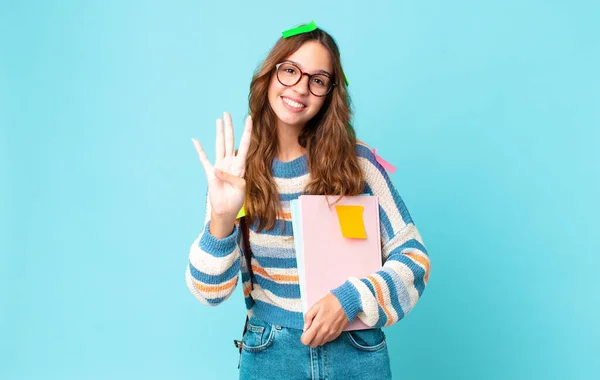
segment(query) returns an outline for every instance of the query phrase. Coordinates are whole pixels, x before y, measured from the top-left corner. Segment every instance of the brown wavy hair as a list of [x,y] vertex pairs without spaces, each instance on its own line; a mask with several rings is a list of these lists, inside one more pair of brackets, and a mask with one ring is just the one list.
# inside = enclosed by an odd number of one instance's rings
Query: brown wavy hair
[[268,89],[275,72],[275,65],[284,60],[300,48],[305,42],[315,40],[322,44],[330,53],[333,64],[333,80],[336,85],[327,96],[319,112],[305,125],[298,139],[299,144],[307,150],[310,179],[304,190],[303,194],[348,196],[360,194],[364,188],[364,176],[359,166],[355,151],[356,137],[355,131],[351,123],[350,97],[347,91],[338,47],[333,37],[320,28],[313,31],[278,40],[263,62],[256,70],[250,85],[249,102],[249,111],[253,121],[253,128],[249,151],[247,157],[245,174],[246,186],[246,199],[245,208],[247,219],[254,222],[258,221],[258,231],[272,229],[275,225],[277,217],[282,218],[282,209],[277,187],[272,175],[271,164],[278,151],[277,118],[268,100]]

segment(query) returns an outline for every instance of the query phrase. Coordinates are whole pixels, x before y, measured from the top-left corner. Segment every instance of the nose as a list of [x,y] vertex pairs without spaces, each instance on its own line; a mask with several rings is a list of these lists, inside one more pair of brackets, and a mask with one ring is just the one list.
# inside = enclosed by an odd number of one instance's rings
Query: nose
[[[303,72],[301,80],[295,85],[294,86],[295,91],[299,93],[304,95],[308,94],[309,90],[309,81],[310,79],[309,74]],[[304,75],[308,78],[305,84],[304,82]]]

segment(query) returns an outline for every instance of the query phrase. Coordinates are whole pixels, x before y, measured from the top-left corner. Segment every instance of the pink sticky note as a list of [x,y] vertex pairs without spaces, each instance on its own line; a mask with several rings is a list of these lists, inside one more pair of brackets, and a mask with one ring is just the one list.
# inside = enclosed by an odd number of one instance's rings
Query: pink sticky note
[[377,156],[377,151],[376,149],[372,149],[373,152],[377,161],[378,162],[388,171],[393,174],[395,173],[396,169],[395,167],[378,155]]

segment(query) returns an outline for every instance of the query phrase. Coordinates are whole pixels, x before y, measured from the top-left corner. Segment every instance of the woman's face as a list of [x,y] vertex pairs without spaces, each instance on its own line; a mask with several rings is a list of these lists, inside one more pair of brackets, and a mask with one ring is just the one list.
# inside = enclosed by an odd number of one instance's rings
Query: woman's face
[[[280,125],[292,127],[302,127],[318,113],[324,103],[326,96],[320,97],[313,95],[309,90],[309,78],[305,74],[298,83],[292,86],[285,86],[280,83],[274,73],[270,81],[268,92],[269,103],[279,120]],[[313,74],[323,70],[328,73],[333,77],[332,63],[329,51],[320,43],[316,41],[307,41],[295,52],[284,60],[287,61],[293,61],[304,73]]]

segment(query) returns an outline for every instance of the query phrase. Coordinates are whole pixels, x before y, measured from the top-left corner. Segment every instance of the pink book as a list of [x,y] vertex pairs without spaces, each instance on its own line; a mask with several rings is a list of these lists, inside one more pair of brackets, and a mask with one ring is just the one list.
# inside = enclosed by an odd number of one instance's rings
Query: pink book
[[[364,195],[343,197],[336,205],[363,206],[362,217],[366,238],[350,238],[342,235],[342,230],[334,202],[339,197],[331,196],[301,195],[297,200],[293,200],[290,204],[302,304],[303,314],[314,304],[331,290],[341,285],[350,277],[366,277],[382,268],[380,226],[378,200],[376,196]],[[344,330],[359,330],[371,328],[357,318],[353,322],[349,323]]]

